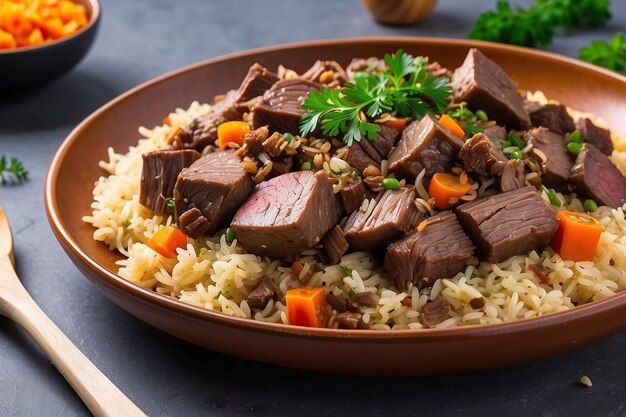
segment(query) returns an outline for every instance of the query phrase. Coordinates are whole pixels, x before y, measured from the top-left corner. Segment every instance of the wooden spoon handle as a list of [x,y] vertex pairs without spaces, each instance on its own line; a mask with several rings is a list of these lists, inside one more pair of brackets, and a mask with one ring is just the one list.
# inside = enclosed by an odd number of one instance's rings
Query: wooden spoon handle
[[[49,357],[54,366],[60,371],[95,416],[146,416],[143,412],[116,387],[60,330],[40,308],[24,288],[12,288],[11,294],[4,294],[4,301],[9,300],[8,315],[21,325]],[[12,268],[6,268],[2,261],[9,262],[0,258],[0,275],[15,274]],[[10,279],[18,277],[8,277],[2,276],[0,279]]]

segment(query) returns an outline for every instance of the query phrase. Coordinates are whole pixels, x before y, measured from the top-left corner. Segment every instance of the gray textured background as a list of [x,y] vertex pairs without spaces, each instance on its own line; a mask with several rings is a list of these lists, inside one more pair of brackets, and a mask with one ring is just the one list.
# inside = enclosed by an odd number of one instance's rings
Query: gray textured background
[[[440,0],[431,18],[418,27],[392,28],[375,24],[355,0],[288,1],[284,0],[175,1],[169,0],[104,0],[102,28],[92,52],[73,72],[47,86],[20,96],[0,99],[0,153],[21,158],[30,171],[30,181],[20,186],[0,187],[0,202],[7,211],[15,233],[18,273],[37,302],[78,347],[135,402],[150,415],[281,416],[330,415],[447,415],[626,416],[626,332],[592,346],[564,355],[516,367],[473,373],[440,376],[387,378],[338,376],[290,370],[236,359],[192,346],[143,324],[107,300],[78,273],[55,240],[45,217],[42,196],[43,184],[49,163],[60,142],[78,122],[104,103],[136,84],[178,67],[221,54],[261,46],[311,39],[371,35],[465,36],[478,13],[495,5],[495,1]],[[25,334],[14,324],[0,317],[0,416],[62,416],[89,415],[79,398]],[[626,0],[613,0],[613,21],[602,31],[579,31],[573,37],[557,37],[550,50],[574,56],[580,46],[595,37],[607,38],[616,30],[626,31]],[[590,375],[594,387],[585,389],[577,382],[582,375]],[[490,352],[476,352],[477,360],[488,360]]]

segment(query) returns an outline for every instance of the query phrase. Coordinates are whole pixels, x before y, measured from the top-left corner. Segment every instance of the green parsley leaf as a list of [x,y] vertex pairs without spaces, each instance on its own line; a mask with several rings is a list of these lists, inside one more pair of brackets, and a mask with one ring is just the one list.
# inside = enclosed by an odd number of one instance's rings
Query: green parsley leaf
[[217,300],[221,297],[219,296],[222,296],[222,291],[220,290],[214,298],[216,300]]
[[10,183],[19,183],[28,179],[29,172],[25,168],[22,162],[15,158],[11,158],[9,161],[3,154],[0,158],[0,185],[6,185]]
[[353,269],[346,266],[341,266],[342,270],[344,274],[344,276],[352,276]]
[[368,120],[386,112],[394,112],[402,117],[411,117],[418,119],[429,113],[443,112],[449,103],[452,90],[446,77],[435,77],[424,69],[425,63],[424,58],[415,58],[399,49],[394,55],[386,54],[384,58],[388,68],[378,72],[360,72],[356,74],[353,82],[346,83],[340,88],[326,88],[320,92],[311,91],[301,106],[306,112],[300,120],[300,132],[303,137],[319,128],[324,136],[331,137],[343,136],[343,140],[348,146],[364,137],[372,141],[377,140],[380,127]]
[[626,37],[621,33],[616,33],[611,40],[610,43],[603,40],[594,40],[588,45],[580,49],[579,54],[579,59],[616,71],[623,71],[626,67]]
[[537,6],[543,13],[549,21],[561,26],[567,34],[571,33],[573,29],[582,27],[597,28],[604,26],[611,17],[609,0],[536,0]]

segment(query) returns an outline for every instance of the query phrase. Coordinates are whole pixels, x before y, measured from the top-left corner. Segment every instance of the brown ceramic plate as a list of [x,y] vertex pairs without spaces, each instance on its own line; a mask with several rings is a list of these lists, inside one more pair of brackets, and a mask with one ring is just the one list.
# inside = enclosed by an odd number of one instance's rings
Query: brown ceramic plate
[[395,37],[320,41],[265,48],[217,58],[187,67],[143,84],[108,103],[82,122],[67,138],[58,151],[51,165],[45,188],[47,213],[54,232],[65,250],[83,274],[109,298],[135,316],[166,332],[201,346],[252,360],[305,369],[351,373],[390,374],[440,373],[502,366],[554,355],[595,341],[626,328],[626,292],[561,313],[506,324],[411,331],[354,331],[308,328],[264,323],[227,316],[182,303],[142,288],[117,276],[115,262],[121,256],[109,251],[105,245],[92,239],[93,228],[80,219],[90,212],[93,184],[102,173],[97,162],[106,158],[108,146],[122,151],[137,140],[137,127],[159,125],[166,114],[177,107],[186,107],[194,100],[210,102],[215,95],[237,86],[251,64],[258,62],[271,69],[281,64],[303,71],[316,59],[331,59],[346,64],[354,57],[382,56],[401,47],[412,54],[429,56],[450,68],[460,65],[469,47],[476,46],[501,65],[524,88],[543,90],[549,96],[582,111],[589,111],[601,116],[620,134],[626,134],[626,126],[622,121],[626,104],[626,77],[572,59],[533,50],[496,44],[457,40]]

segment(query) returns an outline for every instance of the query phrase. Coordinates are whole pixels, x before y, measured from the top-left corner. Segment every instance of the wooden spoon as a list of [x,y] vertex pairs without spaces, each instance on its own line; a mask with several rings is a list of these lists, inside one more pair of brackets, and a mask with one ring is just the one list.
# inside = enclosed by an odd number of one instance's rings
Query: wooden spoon
[[63,375],[95,416],[146,416],[143,412],[122,393],[62,332],[38,306],[21,283],[14,270],[13,243],[11,231],[4,210],[0,206],[0,313],[20,324],[48,356],[53,364]]

